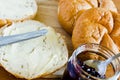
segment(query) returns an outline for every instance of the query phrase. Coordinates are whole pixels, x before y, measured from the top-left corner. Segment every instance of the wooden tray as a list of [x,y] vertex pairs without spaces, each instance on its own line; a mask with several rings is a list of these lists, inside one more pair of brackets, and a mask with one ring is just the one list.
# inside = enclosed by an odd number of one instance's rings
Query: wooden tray
[[[64,31],[60,25],[57,18],[57,12],[58,4],[58,0],[36,0],[38,4],[38,12],[35,18],[35,20],[41,21],[42,22],[49,26],[50,26],[56,29],[57,32],[59,32],[66,37],[66,42],[68,46],[69,52],[70,55],[73,51],[73,49],[71,41],[71,36]],[[1,67],[0,68],[0,80],[25,80],[23,79],[19,79],[15,78],[15,77],[7,72]],[[58,77],[62,76],[64,69],[61,70],[53,75],[50,75],[49,78],[60,78]],[[115,3],[118,9],[119,12],[120,10],[120,0],[113,0]],[[41,78],[37,79],[34,80],[44,80],[44,79],[40,79]],[[47,80],[48,80],[50,79],[45,79]]]

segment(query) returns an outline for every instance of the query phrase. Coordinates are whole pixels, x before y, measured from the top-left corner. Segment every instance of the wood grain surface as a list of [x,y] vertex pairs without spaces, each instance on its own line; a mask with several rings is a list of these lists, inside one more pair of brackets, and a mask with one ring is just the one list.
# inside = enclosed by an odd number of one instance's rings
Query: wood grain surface
[[[52,27],[56,29],[57,32],[60,32],[64,37],[65,35],[65,39],[68,46],[69,54],[70,54],[70,56],[73,51],[73,49],[71,41],[71,36],[64,31],[60,25],[57,18],[57,12],[58,4],[58,0],[36,0],[38,5],[38,11],[36,16],[35,19],[36,20],[40,21],[46,24],[47,25]],[[15,77],[7,72],[1,67],[0,68],[0,80],[26,80],[24,79],[19,79]],[[113,0],[115,3],[117,7],[119,12],[120,12],[120,0]],[[60,78],[54,78],[52,79],[48,78],[46,79],[40,78],[38,79],[33,79],[36,80],[60,80]]]

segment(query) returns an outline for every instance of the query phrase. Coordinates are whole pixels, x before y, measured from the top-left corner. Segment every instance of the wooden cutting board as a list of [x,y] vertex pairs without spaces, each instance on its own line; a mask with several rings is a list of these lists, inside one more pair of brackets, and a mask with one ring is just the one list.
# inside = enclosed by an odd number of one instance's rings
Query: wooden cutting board
[[[35,19],[36,20],[40,21],[46,24],[47,25],[52,27],[55,28],[57,32],[60,32],[64,37],[65,35],[65,39],[68,46],[69,53],[70,55],[73,51],[73,49],[71,41],[71,36],[64,31],[60,25],[57,18],[57,12],[58,4],[58,0],[36,0],[38,5],[38,11],[36,16]],[[7,72],[1,67],[0,68],[0,80],[25,80],[23,79],[18,79],[13,76]],[[117,7],[119,12],[120,12],[120,0],[113,0],[115,3]],[[58,75],[58,78],[61,74],[62,76],[63,70],[59,70],[61,71],[57,73],[54,75]],[[40,79],[41,78],[37,79],[34,80],[44,80],[44,79]],[[50,79],[45,79],[47,80],[48,80]]]

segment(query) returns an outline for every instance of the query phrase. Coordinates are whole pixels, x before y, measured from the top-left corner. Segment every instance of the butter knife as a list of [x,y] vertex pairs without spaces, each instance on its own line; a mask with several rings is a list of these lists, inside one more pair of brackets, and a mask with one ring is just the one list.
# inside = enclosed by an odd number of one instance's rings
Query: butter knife
[[21,34],[14,35],[8,36],[1,36],[0,39],[0,46],[3,46],[14,43],[19,42],[30,39],[38,37],[45,35],[48,31],[46,29],[42,29],[42,30],[30,32]]

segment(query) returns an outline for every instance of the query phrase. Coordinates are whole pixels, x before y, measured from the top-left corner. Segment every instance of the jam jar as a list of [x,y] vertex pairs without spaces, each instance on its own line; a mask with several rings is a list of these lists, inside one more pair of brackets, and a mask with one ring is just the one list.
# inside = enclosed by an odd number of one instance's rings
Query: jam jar
[[84,61],[89,60],[105,60],[115,55],[116,54],[107,48],[101,45],[92,43],[86,43],[88,44],[84,44],[80,45],[76,50],[75,49],[72,55],[69,59],[64,73],[62,79],[63,80],[111,80],[115,74],[116,72],[117,74],[118,70],[120,71],[118,67],[119,67],[118,65],[120,64],[120,60],[117,58],[112,61],[107,67],[107,69],[105,73],[105,74],[100,75],[95,69],[96,68],[90,67],[91,66],[85,64]]

